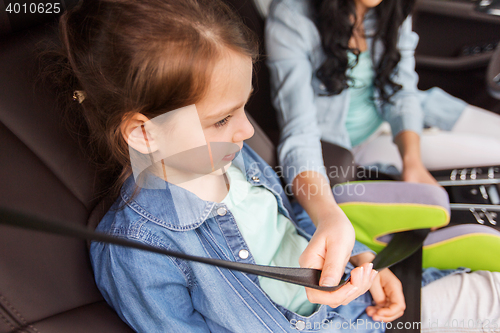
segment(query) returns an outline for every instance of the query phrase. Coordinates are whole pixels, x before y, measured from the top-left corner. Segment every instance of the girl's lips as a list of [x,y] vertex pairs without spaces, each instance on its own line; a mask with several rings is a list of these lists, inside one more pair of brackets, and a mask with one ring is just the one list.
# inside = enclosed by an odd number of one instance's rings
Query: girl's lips
[[235,153],[231,153],[233,154],[225,155],[222,159],[222,160],[227,161],[232,161],[234,159],[235,155]]

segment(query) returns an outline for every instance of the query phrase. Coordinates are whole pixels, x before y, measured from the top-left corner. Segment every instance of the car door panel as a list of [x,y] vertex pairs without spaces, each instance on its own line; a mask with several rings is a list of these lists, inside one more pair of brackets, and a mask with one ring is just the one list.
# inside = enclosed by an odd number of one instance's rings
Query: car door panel
[[477,10],[478,2],[458,0],[445,1],[441,0],[417,0],[413,17],[414,29],[420,36],[420,41],[415,53],[416,63],[416,69],[420,77],[419,88],[424,90],[435,86],[439,86],[451,94],[460,98],[471,104],[479,106],[500,113],[500,102],[489,95],[486,86],[486,70],[500,39],[500,16],[491,15]]

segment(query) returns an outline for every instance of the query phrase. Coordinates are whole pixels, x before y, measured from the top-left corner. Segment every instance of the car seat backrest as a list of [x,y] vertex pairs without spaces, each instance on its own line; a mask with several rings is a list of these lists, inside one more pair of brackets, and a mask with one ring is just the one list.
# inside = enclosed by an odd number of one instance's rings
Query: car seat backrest
[[[99,184],[100,177],[89,161],[83,156],[78,144],[62,125],[62,119],[56,107],[54,94],[48,90],[34,85],[37,76],[36,65],[36,43],[47,38],[56,38],[56,22],[41,25],[26,21],[5,21],[5,15],[1,23],[0,52],[0,149],[2,156],[0,167],[1,190],[0,195],[0,205],[40,216],[86,225],[88,217],[96,202],[96,195],[103,184]],[[0,333],[24,331],[31,332],[125,332],[131,331],[105,303],[95,285],[85,242],[68,238],[0,226]]]

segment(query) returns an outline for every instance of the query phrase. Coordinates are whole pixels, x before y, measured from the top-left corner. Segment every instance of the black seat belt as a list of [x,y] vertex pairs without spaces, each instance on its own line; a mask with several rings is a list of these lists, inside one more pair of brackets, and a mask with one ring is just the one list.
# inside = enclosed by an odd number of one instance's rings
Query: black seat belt
[[[0,207],[0,224],[29,229],[94,241],[107,243],[149,251],[191,261],[198,262],[247,273],[270,278],[303,286],[324,291],[333,291],[340,288],[350,280],[350,276],[344,275],[338,286],[328,287],[319,286],[321,270],[306,268],[296,268],[269,266],[235,262],[224,260],[194,256],[151,246],[140,242],[112,236],[104,233],[93,231],[85,227],[47,219]],[[379,270],[389,267],[401,261],[419,249],[430,229],[418,229],[416,230],[406,231],[395,234],[391,241],[374,259],[374,269]]]

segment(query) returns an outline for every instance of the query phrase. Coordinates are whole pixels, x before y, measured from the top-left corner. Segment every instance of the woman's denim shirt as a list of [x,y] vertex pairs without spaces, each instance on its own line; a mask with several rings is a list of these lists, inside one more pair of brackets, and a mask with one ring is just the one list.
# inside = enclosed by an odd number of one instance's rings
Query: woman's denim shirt
[[[325,305],[320,306],[310,317],[303,317],[274,303],[260,287],[257,276],[125,247],[93,242],[89,250],[97,286],[106,300],[129,326],[139,332],[292,332],[302,328],[325,329],[336,332],[335,327],[349,328],[355,331],[351,323],[371,321],[364,310],[372,301],[370,294],[366,293],[347,305],[333,309]],[[248,257],[238,255],[249,250],[231,213],[224,204],[205,201],[183,188],[163,182],[167,187],[163,190],[142,189],[131,199],[136,185],[132,177],[124,183],[119,198],[97,227],[98,231],[169,250],[181,252],[192,255],[256,264],[250,252]],[[316,227],[298,205],[292,207],[275,172],[252,150],[245,144],[240,154],[232,163],[246,174],[246,180],[254,186],[262,186],[273,193],[278,203],[279,212],[291,220],[300,234],[309,240]],[[356,242],[351,255],[369,251],[363,244]],[[357,332],[381,332],[382,330],[365,329],[358,325]],[[437,270],[434,276],[428,275],[427,283],[443,275]],[[346,270],[352,269],[350,263]]]
[[[350,101],[349,89],[345,89],[338,95],[326,96],[326,88],[316,76],[316,70],[321,66],[325,59],[319,32],[312,19],[311,0],[273,0],[267,20],[265,34],[266,39],[267,61],[271,78],[272,101],[278,113],[278,119],[281,129],[281,139],[278,151],[280,165],[285,166],[285,178],[289,184],[301,171],[314,170],[325,174],[320,139],[350,149],[351,145],[345,124]],[[417,90],[418,76],[415,71],[414,51],[418,42],[418,35],[412,31],[412,17],[408,17],[401,26],[399,32],[398,48],[401,54],[401,59],[392,78],[394,82],[400,84],[403,88],[392,96],[391,103],[382,103],[376,90],[374,95],[376,107],[382,118],[390,123],[394,138],[402,131],[413,131],[420,134],[424,126],[438,127],[444,130],[451,130],[467,103],[448,95],[437,87],[424,92]],[[379,41],[374,44],[372,36],[376,27],[376,15],[374,10],[369,10],[365,16],[364,25],[368,50],[374,49],[374,65],[378,64],[383,50],[383,44]]]

